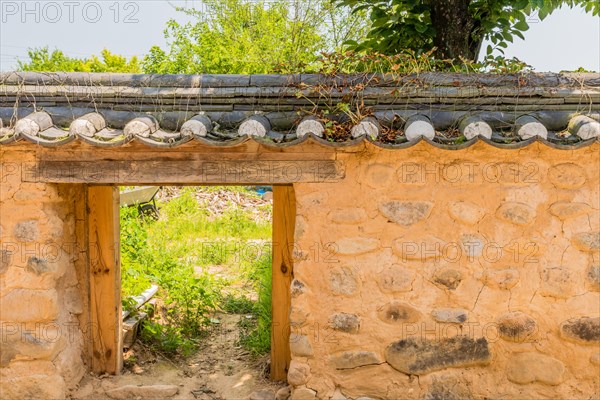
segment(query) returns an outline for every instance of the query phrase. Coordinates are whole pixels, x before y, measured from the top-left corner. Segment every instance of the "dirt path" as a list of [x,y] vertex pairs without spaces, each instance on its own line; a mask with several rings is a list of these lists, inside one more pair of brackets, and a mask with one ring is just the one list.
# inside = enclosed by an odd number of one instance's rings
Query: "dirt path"
[[128,357],[135,357],[135,363],[127,362],[123,374],[119,376],[95,376],[91,374],[86,375],[81,382],[78,390],[73,393],[72,399],[98,400],[111,399],[107,391],[128,385],[175,385],[179,388],[178,393],[171,399],[229,400],[247,400],[253,392],[263,389],[271,389],[275,392],[286,385],[268,381],[268,355],[257,360],[252,358],[247,351],[236,345],[239,335],[238,321],[244,315],[220,314],[216,317],[222,322],[211,333],[197,353],[183,362],[176,363],[155,355],[143,348],[140,342],[136,344]]

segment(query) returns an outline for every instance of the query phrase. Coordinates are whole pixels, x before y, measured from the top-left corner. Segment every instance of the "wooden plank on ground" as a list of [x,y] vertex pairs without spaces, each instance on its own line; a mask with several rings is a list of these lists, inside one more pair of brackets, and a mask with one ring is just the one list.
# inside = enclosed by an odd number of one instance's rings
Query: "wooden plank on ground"
[[119,192],[117,187],[105,186],[89,186],[88,191],[88,226],[89,248],[91,329],[92,345],[92,371],[96,373],[105,373],[116,374],[120,373],[122,366],[122,316],[120,290],[119,208]]
[[289,316],[291,301],[290,287],[293,276],[293,250],[296,208],[296,204],[293,185],[273,186],[273,234],[272,281],[272,324],[271,357],[271,379],[279,381],[286,381],[291,358],[289,342],[290,331]]

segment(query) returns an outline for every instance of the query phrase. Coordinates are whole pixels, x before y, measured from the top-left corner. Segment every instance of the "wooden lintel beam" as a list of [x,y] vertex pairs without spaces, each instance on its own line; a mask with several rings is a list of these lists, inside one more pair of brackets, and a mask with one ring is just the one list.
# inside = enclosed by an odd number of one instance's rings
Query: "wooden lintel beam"
[[342,163],[330,160],[314,161],[208,161],[186,160],[132,161],[53,161],[26,163],[22,173],[22,181],[27,182],[106,184],[128,185],[145,184],[163,185],[170,184],[233,184],[287,184],[299,182],[334,182],[344,178],[344,169]]

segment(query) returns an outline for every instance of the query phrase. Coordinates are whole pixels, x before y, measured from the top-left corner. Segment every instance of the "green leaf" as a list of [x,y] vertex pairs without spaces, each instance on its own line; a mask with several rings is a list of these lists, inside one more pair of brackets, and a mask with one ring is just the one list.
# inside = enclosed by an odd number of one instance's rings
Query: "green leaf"
[[520,31],[525,31],[529,29],[529,25],[525,21],[521,20],[522,21],[519,21],[512,27]]
[[525,40],[525,38],[523,34],[519,31],[517,30],[513,30],[512,33],[513,34],[519,37],[520,39]]
[[534,8],[539,8],[537,9],[544,7],[544,0],[531,0],[532,6]]
[[423,33],[427,31],[428,27],[427,25],[423,24],[416,24],[415,27],[416,31],[420,33]]
[[498,24],[499,24],[503,26],[510,26],[510,21],[506,18],[500,18],[497,20]]
[[529,0],[517,0],[519,1],[512,2],[511,7],[515,10],[521,10],[526,8],[529,4]]

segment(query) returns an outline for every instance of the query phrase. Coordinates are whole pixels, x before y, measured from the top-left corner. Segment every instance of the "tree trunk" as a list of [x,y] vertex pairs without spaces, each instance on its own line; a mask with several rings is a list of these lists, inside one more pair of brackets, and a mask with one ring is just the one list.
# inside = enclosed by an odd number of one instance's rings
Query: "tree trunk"
[[473,28],[475,24],[473,19],[469,12],[469,0],[434,0],[431,4],[431,12],[430,10],[432,24],[436,31],[436,35],[434,39],[434,45],[437,49],[436,56],[445,59],[455,59],[464,58],[468,60],[476,61],[481,43],[472,40],[472,34]]

